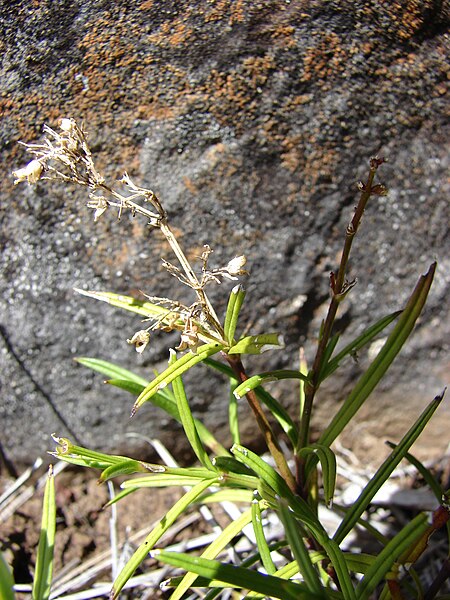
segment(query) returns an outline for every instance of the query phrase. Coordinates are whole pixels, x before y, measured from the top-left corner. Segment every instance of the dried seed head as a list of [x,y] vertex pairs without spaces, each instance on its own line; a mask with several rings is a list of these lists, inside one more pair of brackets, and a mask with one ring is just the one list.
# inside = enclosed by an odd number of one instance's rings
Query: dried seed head
[[34,159],[24,167],[13,172],[13,176],[16,178],[13,184],[17,184],[26,180],[30,183],[35,183],[39,180],[43,170],[43,167],[40,161],[36,159]]
[[146,330],[141,330],[136,332],[131,339],[127,339],[127,343],[135,346],[136,352],[141,353],[144,351],[150,340],[150,333]]

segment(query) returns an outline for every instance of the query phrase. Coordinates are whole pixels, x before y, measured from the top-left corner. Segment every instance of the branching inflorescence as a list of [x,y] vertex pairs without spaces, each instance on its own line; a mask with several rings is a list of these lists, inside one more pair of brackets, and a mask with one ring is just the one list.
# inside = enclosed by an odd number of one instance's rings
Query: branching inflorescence
[[24,167],[13,172],[16,184],[25,181],[35,183],[41,179],[59,180],[83,186],[89,190],[88,208],[94,210],[94,221],[98,221],[106,211],[112,208],[116,210],[118,220],[127,209],[133,215],[140,214],[147,218],[149,226],[160,230],[169,244],[178,261],[178,266],[163,259],[163,265],[167,271],[195,292],[196,299],[191,305],[187,306],[171,299],[147,296],[152,302],[162,307],[161,314],[151,318],[153,324],[137,332],[127,342],[136,346],[137,352],[142,352],[149,343],[151,330],[159,329],[164,331],[181,330],[181,340],[177,350],[190,350],[194,352],[201,341],[205,342],[218,341],[225,344],[223,327],[205,291],[206,286],[212,282],[219,284],[224,279],[236,280],[247,273],[244,269],[246,258],[242,255],[234,257],[225,267],[211,269],[208,264],[212,249],[206,244],[201,256],[201,273],[197,274],[181,248],[168,223],[168,216],[159,199],[151,190],[136,185],[126,172],[120,181],[126,190],[123,194],[108,184],[96,168],[82,127],[71,118],[61,118],[59,133],[45,125],[44,130],[46,136],[41,144],[23,144],[35,158]]

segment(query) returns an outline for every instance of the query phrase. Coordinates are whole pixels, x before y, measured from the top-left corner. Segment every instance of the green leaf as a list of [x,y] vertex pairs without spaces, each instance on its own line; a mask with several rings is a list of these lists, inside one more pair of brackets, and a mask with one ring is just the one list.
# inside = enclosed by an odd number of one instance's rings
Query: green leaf
[[319,444],[315,444],[301,449],[298,454],[301,458],[311,454],[316,455],[322,467],[322,475],[324,491],[324,496],[326,504],[330,507],[334,494],[336,478],[336,458],[334,453],[329,447]]
[[134,459],[127,457],[116,455],[111,455],[91,450],[87,448],[72,444],[68,438],[60,438],[53,434],[52,436],[54,440],[58,445],[55,452],[49,453],[57,458],[73,464],[78,464],[103,470],[112,465],[130,464],[128,463]]
[[188,352],[181,357],[167,368],[164,372],[157,376],[143,391],[137,399],[132,410],[132,417],[136,411],[156,393],[170,383],[176,378],[206,358],[217,353],[225,347],[217,342],[200,346],[195,354]]
[[196,557],[186,554],[159,550],[151,553],[157,560],[198,574],[209,579],[221,581],[228,583],[235,587],[260,592],[266,597],[278,598],[282,600],[323,600],[323,596],[319,596],[309,591],[304,584],[296,583],[260,573],[244,568],[220,563],[219,561]]
[[298,524],[288,507],[285,501],[280,501],[279,508],[281,519],[283,523],[290,549],[299,567],[299,572],[302,576],[308,588],[319,596],[326,598],[324,594],[323,587],[316,569],[313,564],[303,539],[302,531],[299,529]]
[[87,367],[108,377],[108,378],[132,382],[140,385],[144,387],[148,384],[148,380],[138,375],[111,362],[95,358],[87,357],[76,357],[74,360],[80,364]]
[[415,323],[423,308],[431,285],[436,267],[436,263],[433,263],[426,274],[421,276],[404,310],[380,352],[359,380],[329,425],[320,437],[319,443],[329,447],[353,417],[385,374],[411,333]]
[[[344,555],[335,541],[330,538],[321,523],[306,502],[301,498],[293,494],[285,482],[277,472],[257,455],[248,449],[234,444],[231,451],[235,456],[254,471],[263,481],[270,488],[281,498],[285,498],[297,517],[302,526],[306,527],[317,540],[327,554],[335,569],[342,591],[343,599],[355,600],[354,590],[345,561]],[[261,496],[265,497],[263,491],[259,489]]]
[[195,478],[197,481],[207,479],[217,479],[218,474],[204,467],[172,467],[156,464],[144,463],[142,464],[147,465],[147,472],[150,471],[150,474],[129,480],[123,482],[122,487],[134,486],[138,486],[139,482],[150,481],[154,478],[170,476]]
[[15,596],[13,588],[14,584],[12,573],[2,553],[0,551],[0,600],[14,600]]
[[[239,518],[229,524],[205,550],[201,555],[201,558],[206,559],[212,559],[222,552],[227,545],[238,535],[242,532],[243,528],[251,522],[251,511],[249,510],[241,514]],[[193,584],[198,576],[193,573],[187,573],[172,595],[170,600],[181,600],[184,594]]]
[[166,514],[159,522],[157,526],[150,532],[144,541],[137,549],[121,571],[114,582],[110,597],[111,600],[115,600],[124,586],[147,555],[161,537],[172,525],[179,516],[184,513],[189,506],[211,485],[217,484],[217,480],[208,479],[200,482],[182,497]]
[[273,575],[277,569],[272,559],[270,549],[264,534],[264,530],[262,522],[261,504],[258,500],[254,499],[251,506],[252,523],[256,541],[262,564],[269,575]]
[[[155,473],[154,474],[135,478],[125,481],[121,484],[121,488],[125,489],[150,488],[173,487],[184,486],[189,487],[197,485],[199,481],[204,479],[193,474]],[[210,470],[211,476],[211,480],[215,478],[213,473]]]
[[284,343],[281,335],[277,333],[270,333],[253,336],[249,336],[242,338],[228,350],[228,354],[259,354],[266,351],[274,349],[284,348]]
[[56,523],[56,513],[55,490],[54,478],[52,466],[50,464],[44,495],[41,529],[39,539],[36,562],[36,566],[32,592],[33,600],[48,600],[52,581],[53,564]]
[[377,586],[387,574],[390,570],[399,556],[407,549],[414,546],[415,541],[426,531],[429,525],[427,515],[422,513],[418,515],[404,527],[387,545],[377,556],[366,572],[356,589],[357,596],[358,600],[365,600],[369,598]]
[[[273,396],[262,387],[260,386],[255,389],[255,392],[259,400],[261,400],[270,411],[272,415],[278,422],[295,448],[298,436],[298,432],[297,428],[289,414]],[[211,367],[227,376],[232,380],[236,381],[234,378],[234,374],[231,368],[220,362],[209,358],[204,361],[205,366]],[[240,444],[235,439],[234,442]]]
[[[147,380],[110,362],[93,358],[82,357],[75,360],[86,366],[109,377],[119,377],[119,379],[113,379],[105,382],[125,390],[135,395],[139,395],[149,383]],[[174,395],[169,389],[163,389],[153,395],[150,400],[153,405],[159,407],[180,423],[181,421],[180,416]],[[203,424],[200,420],[194,419],[198,433],[203,443],[217,455],[229,455],[229,453],[215,438]]]
[[239,314],[246,294],[245,290],[241,284],[239,284],[232,289],[230,294],[224,323],[224,333],[225,339],[231,346],[234,342],[234,337]]
[[134,396],[138,396],[145,388],[145,386],[131,381],[118,379],[110,379],[103,382],[128,392]]
[[238,381],[234,378],[230,378],[230,387],[228,403],[228,415],[229,429],[230,433],[233,443],[240,443],[240,428],[238,406],[238,400],[234,395],[234,391],[238,385]]
[[[428,468],[411,453],[407,452],[404,458],[412,465],[416,468],[419,473],[423,478],[426,484],[434,494],[437,501],[440,505],[442,498],[443,490],[436,479]],[[388,441],[387,444],[391,449],[395,450],[397,444]]]
[[[87,291],[76,288],[73,288],[77,293],[98,300],[105,302],[111,305],[143,316],[146,320],[150,319],[172,328],[183,330],[185,324],[177,312],[173,310],[152,302],[140,300],[130,296],[108,292]],[[192,319],[192,323],[196,325],[198,337],[205,342],[209,342],[216,338],[214,336],[200,320]]]
[[281,370],[277,370],[265,372],[251,377],[237,387],[234,391],[234,394],[238,400],[250,391],[267,382],[285,379],[298,379],[304,381],[308,381],[308,378],[304,374],[297,370],[287,370],[283,369]]
[[291,500],[294,496],[286,483],[280,475],[268,464],[256,454],[247,448],[240,445],[234,444],[231,449],[232,454],[251,469],[264,481],[268,484],[273,491],[281,497],[290,498]]
[[104,505],[103,508],[104,509],[110,506],[111,506],[121,500],[125,497],[135,492],[138,488],[134,488],[130,487],[115,494],[115,496]]
[[417,439],[432,416],[442,400],[443,394],[434,398],[405,435],[399,443],[378,469],[376,473],[365,487],[358,498],[347,511],[345,516],[334,535],[333,539],[340,544],[346,536],[353,528],[375,495],[397,466],[405,456],[408,450]]
[[225,502],[243,503],[247,505],[251,503],[254,498],[254,494],[253,490],[247,489],[237,489],[225,488],[210,494],[206,493],[199,498],[199,503],[204,504],[211,504]]
[[359,336],[347,345],[333,358],[328,363],[328,358],[333,352],[339,337],[335,336],[331,339],[327,347],[326,355],[324,358],[324,366],[321,370],[319,381],[323,381],[337,369],[341,361],[347,356],[356,352],[369,343],[402,313],[401,309],[392,313],[384,317],[368,328]]
[[[327,366],[328,362],[330,359],[340,338],[340,334],[336,332],[330,339],[325,349],[322,360],[322,364],[325,366],[322,369]],[[320,382],[323,379],[319,379]]]
[[[180,416],[180,418],[184,431],[192,449],[202,465],[215,472],[216,470],[212,464],[211,460],[204,447],[197,431],[195,423],[187,398],[183,382],[181,376],[173,378],[172,387]],[[175,351],[171,349],[170,356],[169,365],[175,364],[177,360]]]
[[102,483],[108,480],[121,475],[127,475],[140,472],[148,472],[148,469],[145,468],[141,462],[133,459],[129,459],[116,464],[111,465],[105,469],[103,471],[99,479],[99,483]]
[[214,466],[221,471],[225,473],[230,473],[248,475],[254,475],[254,473],[245,465],[240,461],[231,456],[225,457],[214,457],[213,462]]
[[[144,317],[160,321],[162,324],[173,325],[173,318],[175,315],[174,311],[157,304],[147,301],[143,301],[130,296],[108,292],[89,291],[73,288],[76,292],[82,295],[105,302],[114,306],[140,315]],[[184,324],[182,320],[178,319],[175,324],[182,328]]]

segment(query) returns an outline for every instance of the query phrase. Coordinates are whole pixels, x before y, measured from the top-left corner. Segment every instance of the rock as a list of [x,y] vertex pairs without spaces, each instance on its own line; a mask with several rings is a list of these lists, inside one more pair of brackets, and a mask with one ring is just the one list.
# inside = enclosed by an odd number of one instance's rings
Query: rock
[[[70,116],[84,123],[99,170],[114,181],[126,170],[138,183],[151,187],[162,200],[189,256],[196,256],[206,242],[216,251],[211,258],[220,266],[241,252],[247,255],[251,272],[244,318],[253,322],[254,333],[276,329],[284,334],[287,350],[247,361],[249,370],[297,366],[298,345],[304,345],[309,361],[328,298],[328,274],[337,264],[345,230],[357,197],[356,181],[366,176],[369,156],[377,153],[390,159],[379,173],[390,195],[371,199],[351,261],[350,275],[359,277],[338,321],[345,341],[384,314],[403,306],[420,273],[435,259],[440,263],[427,307],[403,353],[361,413],[360,422],[343,439],[372,458],[380,457],[380,439],[398,439],[426,403],[448,383],[449,296],[448,123],[448,2],[417,1],[367,4],[361,0],[169,2],[164,0],[30,3],[21,0],[1,6],[1,151],[4,177],[1,192],[1,294],[2,448],[11,459],[28,462],[51,446],[50,432],[77,437],[81,443],[105,449],[141,452],[131,432],[160,437],[177,454],[184,452],[181,430],[148,404],[130,421],[132,397],[104,386],[101,378],[74,364],[73,356],[88,355],[114,361],[151,378],[154,368],[163,369],[175,336],[154,336],[150,350],[138,357],[124,341],[141,328],[139,319],[73,293],[73,287],[186,298],[186,291],[162,269],[160,257],[173,260],[158,233],[147,230],[144,221],[126,216],[119,223],[107,217],[94,224],[82,189],[44,183],[14,187],[10,171],[25,164],[26,156],[18,141],[37,142],[45,123],[56,127],[59,117]],[[223,432],[228,417],[219,377],[199,367],[187,379],[194,410],[229,444]],[[315,428],[321,428],[367,362],[365,353],[356,365],[349,364],[319,394]],[[448,399],[423,439],[419,453],[441,455],[448,443]],[[284,404],[294,406],[297,393],[292,382],[271,388]],[[243,403],[245,442],[257,445],[254,425]],[[228,289],[225,285],[215,291],[220,313],[224,310]]]

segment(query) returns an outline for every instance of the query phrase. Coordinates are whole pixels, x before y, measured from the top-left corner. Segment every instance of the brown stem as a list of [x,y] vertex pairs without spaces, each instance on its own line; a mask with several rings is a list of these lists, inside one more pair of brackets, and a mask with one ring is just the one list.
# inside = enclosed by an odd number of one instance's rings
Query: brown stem
[[[370,160],[370,170],[366,184],[361,184],[361,195],[352,219],[347,227],[344,246],[337,274],[332,273],[330,279],[330,285],[332,292],[332,296],[326,317],[323,325],[315,358],[309,376],[309,381],[305,385],[305,396],[297,449],[307,446],[309,442],[310,422],[314,398],[320,384],[319,377],[323,362],[325,351],[329,341],[339,305],[346,294],[351,288],[353,284],[346,281],[346,274],[350,252],[354,238],[358,230],[367,202],[372,194],[386,192],[382,186],[373,186],[374,177],[378,168],[385,160],[375,157]],[[303,495],[307,495],[304,467],[305,463],[303,458],[296,456],[297,470],[297,481],[299,489],[303,490]]]
[[[258,425],[263,435],[268,448],[278,468],[281,475],[291,490],[296,494],[296,483],[293,475],[288,465],[285,457],[279,445],[277,440],[258,399],[254,391],[252,390],[246,393],[247,401],[255,416]],[[239,382],[244,383],[248,378],[244,366],[239,355],[230,355],[226,354],[226,359],[236,376]]]

